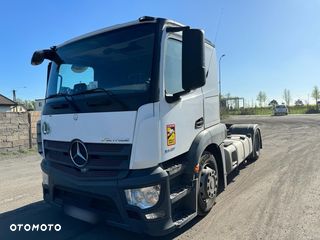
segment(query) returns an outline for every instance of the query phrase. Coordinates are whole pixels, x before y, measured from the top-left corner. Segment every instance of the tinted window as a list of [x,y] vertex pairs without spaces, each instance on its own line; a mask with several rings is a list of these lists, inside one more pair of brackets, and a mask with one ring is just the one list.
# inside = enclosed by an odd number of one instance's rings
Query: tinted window
[[[64,63],[59,65],[53,62],[47,89],[47,97],[60,93],[72,95],[96,88],[102,88],[107,90],[118,99],[128,105],[128,110],[135,110],[140,106],[150,101],[150,88],[155,32],[155,24],[145,23],[108,32],[103,33],[67,44],[57,49],[57,53]],[[118,108],[112,99],[108,99],[113,103],[108,107],[101,107],[101,109],[84,109],[84,105],[81,106],[81,111],[109,111],[124,110],[120,107]],[[74,96],[74,101],[81,101],[81,99],[92,97],[88,95]],[[107,94],[99,92],[91,95],[99,95],[95,98],[108,98]],[[62,97],[59,101],[66,101]],[[56,99],[52,99],[49,101],[56,101]]]

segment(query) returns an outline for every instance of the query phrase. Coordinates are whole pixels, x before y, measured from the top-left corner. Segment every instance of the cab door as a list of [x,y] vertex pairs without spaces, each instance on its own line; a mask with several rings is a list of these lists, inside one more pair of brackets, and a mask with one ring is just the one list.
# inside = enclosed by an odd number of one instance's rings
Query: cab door
[[161,151],[162,149],[161,160],[162,162],[182,154],[188,151],[194,139],[204,128],[203,96],[201,88],[198,88],[182,95],[180,99],[171,103],[166,99],[166,95],[172,95],[182,91],[182,46],[181,35],[174,33],[170,33],[165,38],[162,55],[162,59],[160,79],[160,121]]

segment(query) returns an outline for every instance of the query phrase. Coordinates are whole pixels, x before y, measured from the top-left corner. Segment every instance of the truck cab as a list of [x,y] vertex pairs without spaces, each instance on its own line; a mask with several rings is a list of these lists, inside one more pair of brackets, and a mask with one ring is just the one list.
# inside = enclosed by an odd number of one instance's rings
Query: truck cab
[[104,221],[109,224],[133,231],[142,232],[152,235],[163,235],[183,226],[196,216],[208,214],[214,204],[217,195],[227,184],[226,177],[245,160],[254,160],[258,158],[262,147],[261,133],[258,124],[226,125],[220,122],[219,93],[215,47],[210,41],[205,39],[203,31],[167,19],[150,17],[141,17],[136,21],[107,28],[81,36],[54,47],[35,52],[32,58],[32,65],[38,65],[46,59],[50,61],[48,67],[46,98],[39,126],[39,151],[43,157],[41,164],[43,175],[43,198],[50,204],[63,208],[66,214],[89,222]]

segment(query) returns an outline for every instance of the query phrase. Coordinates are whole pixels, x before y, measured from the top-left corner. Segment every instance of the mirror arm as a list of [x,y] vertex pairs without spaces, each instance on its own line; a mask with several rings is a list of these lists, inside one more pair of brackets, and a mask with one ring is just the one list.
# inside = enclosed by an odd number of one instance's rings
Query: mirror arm
[[166,102],[168,103],[172,103],[177,101],[180,100],[180,96],[176,94],[172,94],[174,95],[165,95]]
[[166,32],[176,32],[183,31],[191,28],[189,26],[185,26],[183,27],[168,27],[166,28]]
[[190,90],[186,90],[188,91],[182,91],[174,94],[168,95],[165,91],[165,96],[166,102],[171,103],[175,102],[181,99],[181,96],[190,92]]
[[59,65],[63,63],[63,62],[59,55],[57,54],[55,49],[51,49],[49,50],[43,50],[44,58],[49,60],[53,61]]

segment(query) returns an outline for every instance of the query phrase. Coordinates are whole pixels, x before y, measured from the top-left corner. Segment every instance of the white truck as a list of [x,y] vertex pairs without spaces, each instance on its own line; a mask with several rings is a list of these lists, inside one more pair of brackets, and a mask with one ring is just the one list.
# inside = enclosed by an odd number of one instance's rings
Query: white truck
[[227,176],[245,160],[256,160],[259,156],[262,143],[260,130],[257,124],[224,124],[220,123],[219,93],[215,47],[210,41],[204,38],[204,32],[167,19],[150,17],[142,17],[135,21],[107,28],[75,38],[58,46],[35,52],[31,61],[34,66],[40,64],[46,59],[50,61],[48,65],[46,98],[39,126],[39,151],[43,157],[41,164],[43,175],[43,196],[45,201],[55,206],[62,207],[67,214],[88,221],[100,221],[129,230],[154,235],[163,235],[183,226],[196,216],[207,214],[214,205],[217,194],[227,186]]

